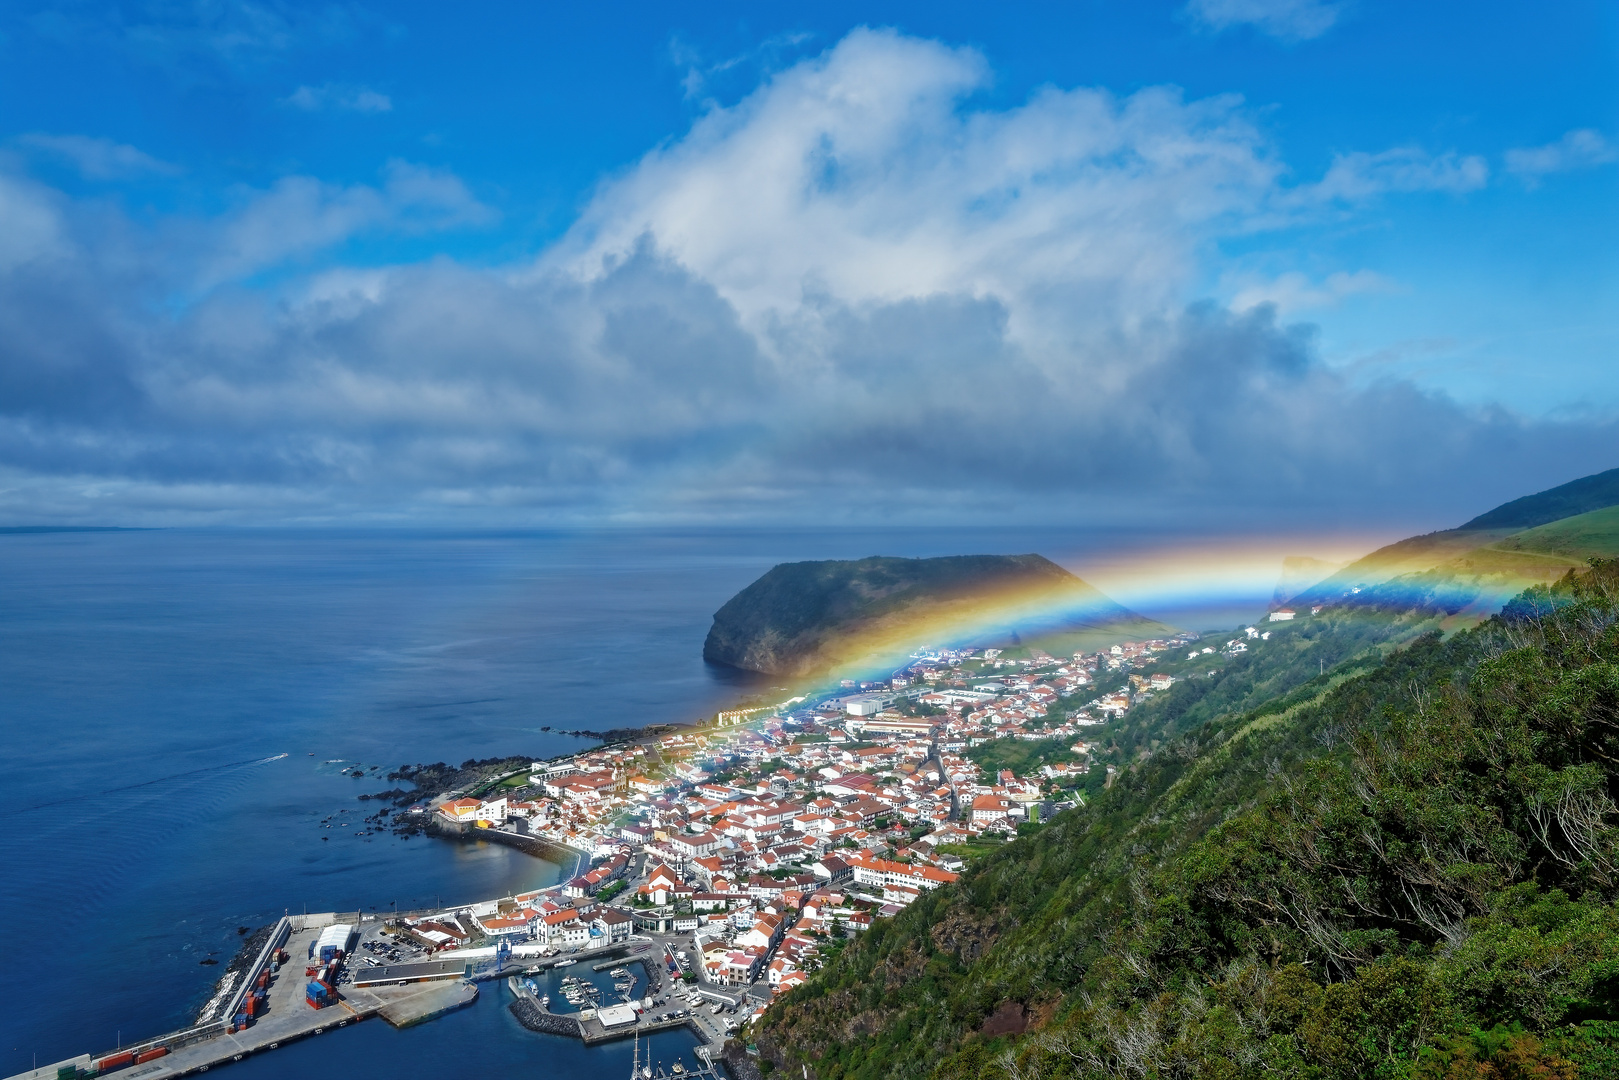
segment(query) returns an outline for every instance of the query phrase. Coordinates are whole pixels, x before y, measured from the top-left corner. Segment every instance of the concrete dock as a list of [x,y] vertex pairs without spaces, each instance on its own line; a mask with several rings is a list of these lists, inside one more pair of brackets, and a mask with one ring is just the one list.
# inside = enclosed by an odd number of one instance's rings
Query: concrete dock
[[[129,1064],[106,1074],[125,1080],[158,1080],[198,1073],[303,1038],[319,1036],[378,1015],[400,1028],[421,1023],[471,1003],[479,996],[476,986],[459,982],[411,982],[404,986],[342,987],[337,1004],[315,1010],[306,1002],[303,957],[321,930],[318,926],[292,932],[284,947],[294,960],[269,978],[267,1010],[248,1027],[234,1033],[222,1032],[197,1041],[169,1037],[137,1045],[141,1053],[163,1051],[151,1060]],[[84,1055],[18,1075],[11,1080],[58,1080],[70,1068],[90,1075],[110,1053]]]
[[[274,1049],[295,1040],[323,1035],[378,1015],[400,1029],[425,1022],[476,1001],[478,986],[465,978],[469,960],[452,956],[387,965],[349,963],[348,980],[337,987],[337,1003],[317,1010],[306,1002],[305,958],[324,927],[341,920],[333,914],[284,918],[252,967],[245,970],[237,988],[217,1011],[221,1017],[233,1014],[243,994],[250,992],[261,972],[268,974],[267,1007],[245,1028],[231,1033],[226,1019],[210,1018],[191,1027],[113,1051],[82,1055],[18,1074],[8,1080],[61,1080],[65,1077],[112,1076],[134,1080],[159,1080],[207,1072],[212,1068]],[[704,1042],[710,1037],[696,1017],[655,1019],[644,1017],[608,1028],[598,1018],[582,1019],[573,1013],[552,1014],[522,988],[520,979],[510,978],[507,985],[534,1011],[524,1026],[578,1038],[590,1045],[689,1026]],[[640,963],[650,977],[658,965],[649,943],[632,941],[528,962],[529,969],[585,963],[597,971],[620,964]],[[482,979],[524,970],[522,961],[510,961],[502,972],[481,961],[472,961]],[[278,946],[285,949],[290,961],[272,974],[270,959]],[[701,1047],[698,1053],[706,1062],[711,1047]],[[712,1076],[706,1069],[687,1076]]]

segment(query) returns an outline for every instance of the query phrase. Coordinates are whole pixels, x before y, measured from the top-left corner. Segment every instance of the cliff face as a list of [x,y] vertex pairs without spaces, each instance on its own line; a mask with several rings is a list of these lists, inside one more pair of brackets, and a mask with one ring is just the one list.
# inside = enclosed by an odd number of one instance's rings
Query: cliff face
[[1012,556],[977,555],[922,559],[875,557],[852,561],[801,562],[776,566],[725,604],[716,614],[703,649],[706,661],[788,678],[810,676],[898,657],[920,645],[1046,643],[1055,648],[1079,648],[1092,641],[1166,630],[1115,603],[1098,590],[1041,556],[1031,554]]

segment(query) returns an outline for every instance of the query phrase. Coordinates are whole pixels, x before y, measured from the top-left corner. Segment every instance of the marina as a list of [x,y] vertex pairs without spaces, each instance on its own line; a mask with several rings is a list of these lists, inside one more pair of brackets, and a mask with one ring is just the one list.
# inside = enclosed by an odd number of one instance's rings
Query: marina
[[[359,935],[355,927],[331,913],[280,919],[237,979],[227,978],[204,1012],[217,1015],[181,1031],[101,1053],[88,1053],[16,1074],[8,1080],[69,1080],[104,1075],[151,1080],[196,1075],[379,1017],[397,1030],[415,1027],[475,1003],[480,995],[478,981],[506,975],[517,1019],[532,1031],[575,1038],[587,1046],[689,1027],[701,1040],[703,1033],[686,1018],[641,1019],[632,991],[639,982],[626,965],[639,962],[624,945],[595,949],[568,958],[543,958],[537,963],[513,961],[504,949],[489,957],[452,957],[378,966],[355,964],[352,974],[343,972],[341,952]],[[557,978],[575,1012],[551,1013],[549,994],[535,993],[535,976]],[[667,1073],[652,1065],[635,1067],[641,1080],[661,1076],[722,1077],[724,1072],[672,1063]],[[578,963],[581,971],[606,972],[620,1000],[612,1003],[604,989],[584,977],[559,974]],[[698,1058],[705,1061],[719,1048],[698,1047]],[[650,954],[649,942],[634,945]]]
[[308,1000],[309,979],[297,962],[331,925],[330,916],[315,916],[306,924],[284,919],[265,954],[266,958],[284,954],[294,963],[282,964],[268,958],[252,965],[243,989],[254,987],[264,975],[262,1005],[255,1006],[251,1026],[239,1027],[232,1021],[219,1020],[108,1052],[83,1055],[18,1074],[11,1080],[55,1080],[100,1075],[156,1080],[202,1073],[303,1039],[325,1035],[378,1015],[396,1028],[412,1027],[474,1003],[480,993],[474,983],[458,982],[346,988],[331,1005],[313,1009]]

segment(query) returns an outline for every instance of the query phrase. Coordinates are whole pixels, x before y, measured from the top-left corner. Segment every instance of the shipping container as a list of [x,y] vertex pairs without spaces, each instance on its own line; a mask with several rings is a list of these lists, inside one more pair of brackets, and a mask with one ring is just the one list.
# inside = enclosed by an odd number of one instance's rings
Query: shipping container
[[142,1052],[135,1057],[135,1063],[139,1064],[151,1061],[166,1055],[170,1052],[167,1047],[156,1047]]
[[128,1051],[122,1051],[99,1060],[96,1064],[97,1071],[105,1071],[126,1066],[134,1062],[133,1053]]

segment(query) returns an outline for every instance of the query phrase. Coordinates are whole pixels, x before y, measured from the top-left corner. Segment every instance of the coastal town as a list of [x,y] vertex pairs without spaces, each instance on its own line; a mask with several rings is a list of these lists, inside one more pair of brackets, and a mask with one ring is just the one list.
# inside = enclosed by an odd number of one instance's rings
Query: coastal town
[[[1203,645],[1193,632],[1058,657],[1038,649],[919,649],[885,679],[843,682],[816,695],[725,711],[695,726],[646,730],[551,760],[512,759],[449,792],[423,787],[352,834],[365,840],[387,820],[396,831],[515,846],[564,867],[562,881],[538,890],[432,910],[288,915],[249,938],[191,1027],[100,1055],[86,1054],[20,1076],[85,1077],[123,1070],[153,1079],[194,1074],[373,1016],[407,1027],[475,1002],[482,982],[504,980],[513,1016],[529,1030],[595,1043],[634,1038],[685,1028],[697,1041],[694,1066],[649,1066],[648,1076],[750,1076],[743,1029],[776,998],[804,982],[847,942],[959,876],[969,862],[1102,790],[1115,775],[1103,752],[1110,724],[1184,678],[1198,678],[1271,636],[1250,626],[1221,644]],[[428,777],[417,766],[393,777]]]
[[[711,723],[545,762],[478,785],[482,793],[415,805],[405,813],[430,818],[430,832],[501,841],[535,840],[579,853],[577,872],[556,888],[400,923],[399,930],[421,948],[446,951],[503,941],[553,955],[628,939],[631,935],[676,936],[692,947],[669,951],[670,972],[690,983],[732,991],[746,1007],[726,1023],[733,1029],[751,1012],[805,980],[839,944],[957,877],[967,859],[1078,802],[1113,772],[1093,759],[1093,735],[1108,721],[1170,686],[1176,677],[1151,669],[1160,659],[1214,653],[1189,633],[1060,658],[1038,650],[920,650],[885,681],[845,682],[821,697],[717,714]],[[983,748],[1023,742],[1042,749],[1024,769],[998,768]],[[1246,646],[1236,638],[1223,651]]]

